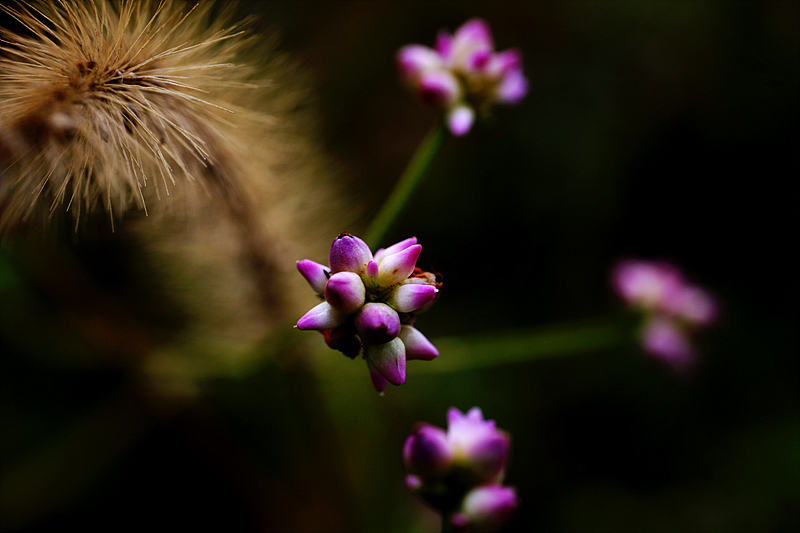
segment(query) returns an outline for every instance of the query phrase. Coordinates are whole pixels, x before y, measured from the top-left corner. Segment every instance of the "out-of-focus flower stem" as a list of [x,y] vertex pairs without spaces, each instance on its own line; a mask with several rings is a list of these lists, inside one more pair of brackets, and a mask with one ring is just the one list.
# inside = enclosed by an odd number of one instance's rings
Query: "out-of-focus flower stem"
[[417,149],[408,165],[388,198],[369,226],[364,239],[370,247],[378,247],[381,241],[409,199],[426,172],[437,153],[447,133],[446,126],[440,120],[427,135]]
[[566,356],[623,346],[633,335],[634,322],[619,316],[614,315],[589,320],[541,326],[532,330],[526,329],[501,331],[461,337],[436,338],[435,342],[441,353],[449,354],[447,358],[440,358],[434,366],[418,369],[418,373],[445,373],[551,357]]
[[452,520],[452,513],[443,513],[442,516],[441,529],[441,533],[453,533]]

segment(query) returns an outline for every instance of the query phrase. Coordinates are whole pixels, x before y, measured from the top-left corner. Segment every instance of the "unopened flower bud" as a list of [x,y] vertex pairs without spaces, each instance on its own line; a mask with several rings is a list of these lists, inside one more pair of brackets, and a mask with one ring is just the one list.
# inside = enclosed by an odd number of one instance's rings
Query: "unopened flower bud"
[[392,293],[387,302],[399,312],[404,313],[410,313],[424,306],[433,301],[436,297],[438,290],[434,285],[426,284],[407,283],[399,286]]
[[372,254],[367,245],[363,240],[347,233],[341,233],[334,241],[330,251],[329,262],[332,273],[347,271],[361,274],[365,271],[367,263],[373,259]]
[[396,386],[405,383],[406,369],[405,347],[400,339],[396,338],[394,340],[382,344],[365,346],[365,356],[374,383],[379,392],[382,392],[386,381]]
[[328,268],[311,260],[306,259],[298,261],[297,266],[298,270],[303,276],[317,294],[322,295],[324,291],[330,272]]
[[695,355],[694,349],[687,335],[674,320],[666,317],[651,317],[645,323],[640,332],[643,349],[650,354],[668,363],[677,369],[688,366],[692,361]]
[[472,471],[480,483],[497,482],[503,479],[510,445],[510,436],[505,432],[497,429],[493,420],[484,420],[481,410],[476,407],[465,414],[454,408],[448,410],[448,439],[453,447],[458,461],[467,468]]
[[301,330],[325,330],[335,328],[345,322],[346,316],[335,309],[327,302],[322,302],[310,310],[302,317],[297,321],[297,328]]
[[344,271],[333,274],[328,281],[324,290],[324,295],[327,302],[336,310],[346,314],[351,314],[356,312],[364,305],[366,292],[364,284],[361,278],[358,274],[351,272]]
[[366,344],[370,345],[374,345],[386,343],[394,339],[399,335],[401,326],[399,317],[396,311],[387,305],[380,303],[366,303],[355,317],[355,325],[359,334]]
[[403,450],[404,464],[407,472],[429,478],[442,476],[450,466],[453,458],[453,453],[445,431],[439,428],[426,423],[418,423],[406,441]]
[[421,252],[421,245],[415,244],[404,249],[398,252],[387,256],[379,263],[379,276],[378,281],[381,287],[390,287],[407,279],[414,271],[417,260]]
[[422,333],[413,326],[403,325],[400,332],[399,337],[405,345],[406,349],[406,360],[412,360],[416,359],[429,361],[434,359],[440,354],[435,347]]
[[417,237],[410,237],[388,247],[379,249],[375,254],[374,259],[378,264],[385,258],[416,244],[417,244]]
[[452,516],[452,523],[457,531],[467,531],[477,533],[493,533],[498,531],[506,524],[518,505],[516,490],[510,486],[490,485],[479,486],[471,490],[464,498],[460,510]]

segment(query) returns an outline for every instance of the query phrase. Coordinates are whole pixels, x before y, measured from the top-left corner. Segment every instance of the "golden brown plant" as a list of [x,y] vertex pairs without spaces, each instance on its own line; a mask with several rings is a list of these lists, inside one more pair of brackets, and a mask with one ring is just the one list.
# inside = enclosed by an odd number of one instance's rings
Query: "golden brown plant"
[[247,42],[235,27],[209,21],[209,4],[183,11],[177,3],[144,1],[124,1],[118,6],[105,1],[24,3],[6,10],[28,33],[24,36],[3,31],[5,57],[0,62],[0,124],[3,179],[0,188],[0,230],[7,232],[43,207],[51,213],[64,208],[72,212],[77,223],[82,213],[102,207],[113,218],[132,208],[147,209],[148,197],[168,197],[173,187],[193,181],[207,186],[209,181],[227,179],[230,152],[226,146],[226,135],[231,126],[231,115],[242,110],[233,105],[237,93],[251,87],[252,71],[235,60]]
[[[303,279],[293,271],[296,258],[315,255],[343,226],[330,215],[338,211],[332,199],[329,168],[310,139],[302,77],[283,56],[274,52],[271,38],[265,39],[230,22],[230,10],[208,3],[194,7],[177,1],[56,0],[23,2],[5,10],[21,28],[16,32],[2,30],[0,86],[0,238],[32,232],[65,218],[79,229],[116,219],[115,245],[133,246],[138,259],[126,284],[154,278],[160,287],[159,297],[168,299],[186,325],[171,345],[150,354],[143,364],[155,373],[214,373],[220,365],[236,366],[234,352],[251,359],[253,343],[291,323],[309,302],[294,303]],[[133,307],[160,311],[163,301]],[[197,364],[205,353],[209,360]]]

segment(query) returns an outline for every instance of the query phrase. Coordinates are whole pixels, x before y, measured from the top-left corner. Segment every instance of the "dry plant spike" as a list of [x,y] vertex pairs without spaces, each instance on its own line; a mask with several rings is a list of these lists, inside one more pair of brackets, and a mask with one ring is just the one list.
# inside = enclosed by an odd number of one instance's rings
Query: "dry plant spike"
[[[121,257],[124,268],[105,273],[119,289],[119,302],[132,302],[139,322],[156,331],[161,344],[141,361],[143,371],[160,383],[179,384],[224,372],[238,374],[265,356],[287,357],[272,335],[291,330],[291,323],[310,303],[294,264],[299,257],[313,257],[358,216],[334,166],[319,147],[310,78],[289,56],[276,50],[276,32],[254,21],[233,25],[231,2],[206,2],[194,7],[179,0],[21,0],[13,7],[2,7],[1,16],[12,21],[0,31],[0,239],[32,245],[41,258],[50,258],[49,245],[27,236],[51,235],[78,248],[87,245]],[[52,230],[63,222],[76,226],[79,236]],[[108,235],[108,220],[116,221],[116,234]]]
[[209,190],[225,185],[232,171],[225,131],[231,129],[230,118],[238,110],[233,103],[237,93],[252,86],[248,67],[236,63],[236,58],[250,42],[235,25],[225,25],[226,16],[211,18],[209,4],[188,7],[172,1],[60,0],[56,2],[19,2],[16,7],[0,7],[24,28],[24,35],[2,29],[0,76],[0,235],[8,234],[27,221],[69,212],[76,226],[85,214],[103,210],[112,221],[130,210],[146,210],[171,195],[174,189],[192,181]]

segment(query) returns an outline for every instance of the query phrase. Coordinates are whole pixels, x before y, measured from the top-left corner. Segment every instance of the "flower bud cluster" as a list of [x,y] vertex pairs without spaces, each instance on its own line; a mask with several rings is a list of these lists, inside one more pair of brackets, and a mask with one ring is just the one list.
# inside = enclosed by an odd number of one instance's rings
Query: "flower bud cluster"
[[643,348],[649,353],[679,368],[689,365],[694,359],[695,351],[689,336],[692,331],[710,325],[717,317],[717,304],[706,291],[688,282],[680,270],[669,264],[644,260],[626,260],[617,265],[612,275],[614,289],[622,300],[629,306],[643,313],[645,317],[640,333]]
[[511,437],[504,431],[497,429],[494,420],[484,420],[482,412],[477,406],[464,414],[454,407],[448,411],[448,431],[426,423],[417,423],[404,445],[403,458],[407,474],[406,486],[451,520],[453,528],[460,531],[495,531],[503,525],[517,506],[517,499],[515,489],[502,485],[507,463]]
[[453,134],[459,136],[466,134],[472,127],[476,113],[485,114],[494,103],[517,104],[528,92],[528,83],[522,72],[521,54],[517,48],[495,53],[491,30],[486,22],[478,18],[467,21],[452,35],[443,31],[439,32],[433,49],[420,45],[407,45],[398,51],[397,60],[400,76],[425,104],[442,109],[445,113],[448,126]]
[[438,356],[438,351],[413,325],[417,314],[427,310],[437,298],[441,285],[434,274],[415,268],[421,249],[414,236],[377,252],[373,255],[364,240],[343,232],[334,241],[330,250],[329,268],[308,259],[297,262],[298,269],[323,301],[298,320],[296,327],[302,330],[318,330],[322,332],[328,345],[352,358],[362,353],[367,363],[374,386],[378,392],[383,392],[387,382],[397,385],[404,383],[406,374],[406,361],[416,359],[431,360]]

